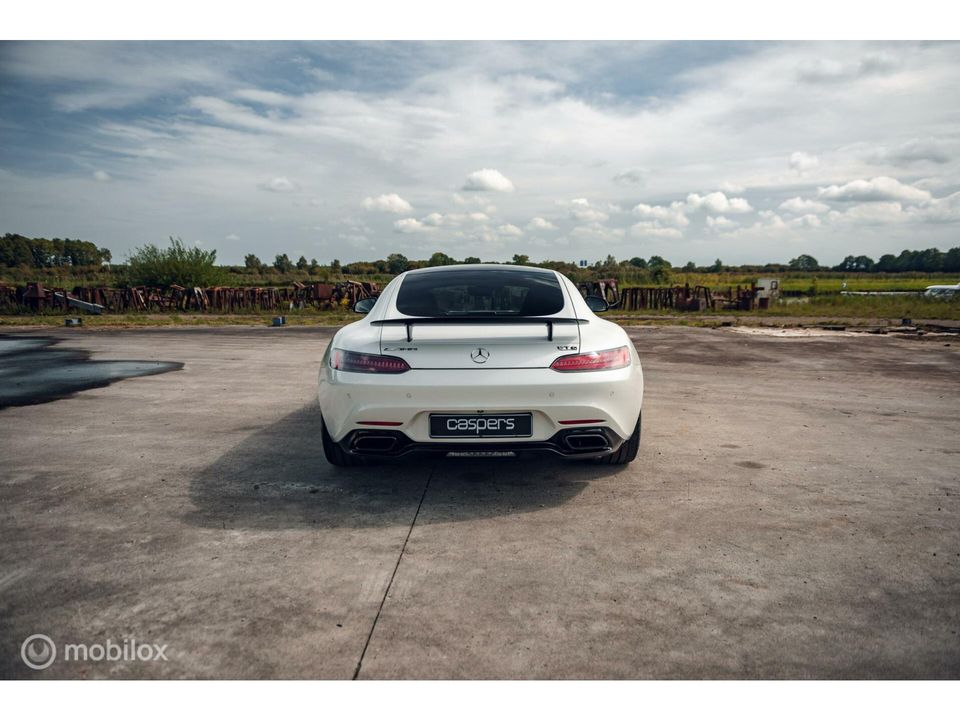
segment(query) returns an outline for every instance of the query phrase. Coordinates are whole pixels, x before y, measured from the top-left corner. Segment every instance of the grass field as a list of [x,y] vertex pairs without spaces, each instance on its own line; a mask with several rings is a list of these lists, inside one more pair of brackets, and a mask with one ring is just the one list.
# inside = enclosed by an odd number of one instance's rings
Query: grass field
[[[960,298],[950,301],[930,299],[919,296],[857,296],[823,295],[796,302],[782,302],[765,311],[708,311],[695,314],[699,317],[712,316],[719,318],[780,318],[813,317],[833,320],[858,319],[896,320],[902,318],[960,321]],[[174,327],[224,325],[267,325],[278,312],[223,315],[196,313],[151,314],[82,315],[85,327]],[[306,309],[283,312],[289,325],[341,325],[357,320],[360,316],[348,310],[324,311]],[[62,326],[65,315],[61,313],[39,314],[0,315],[0,328],[17,326],[50,327]],[[665,322],[674,319],[681,320],[687,315],[674,310],[648,310],[626,313],[612,309],[610,316],[629,323],[633,317],[663,317]]]

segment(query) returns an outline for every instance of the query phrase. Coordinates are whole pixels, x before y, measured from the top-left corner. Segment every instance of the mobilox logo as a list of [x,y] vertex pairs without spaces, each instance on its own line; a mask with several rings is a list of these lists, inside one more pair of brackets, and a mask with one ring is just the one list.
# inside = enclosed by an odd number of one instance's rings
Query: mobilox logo
[[41,634],[34,634],[29,637],[22,643],[21,650],[21,656],[25,664],[29,667],[35,670],[43,670],[50,666],[56,658],[57,652],[56,646],[52,639],[45,635]]
[[[168,645],[145,643],[132,638],[119,641],[109,639],[104,643],[89,644],[85,643],[66,643],[63,647],[62,662],[120,662],[135,662],[168,661],[166,654]],[[43,670],[51,666],[58,656],[58,650],[55,643],[49,636],[42,634],[33,634],[21,644],[21,658],[28,667],[35,670]]]

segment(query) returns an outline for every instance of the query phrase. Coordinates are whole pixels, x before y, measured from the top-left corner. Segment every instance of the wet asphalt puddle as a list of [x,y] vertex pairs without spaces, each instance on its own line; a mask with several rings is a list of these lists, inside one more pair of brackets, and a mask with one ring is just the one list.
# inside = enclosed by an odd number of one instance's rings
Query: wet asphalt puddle
[[0,408],[48,402],[66,397],[87,389],[103,387],[124,379],[164,373],[181,369],[184,364],[178,362],[127,360],[90,360],[90,352],[83,350],[64,349],[57,347],[58,339],[44,337],[22,337],[0,336]]

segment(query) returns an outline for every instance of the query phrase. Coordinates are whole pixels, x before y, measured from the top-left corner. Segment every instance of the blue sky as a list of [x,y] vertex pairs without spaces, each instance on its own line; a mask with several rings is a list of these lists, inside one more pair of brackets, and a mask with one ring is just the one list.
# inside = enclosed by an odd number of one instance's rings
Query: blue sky
[[845,255],[960,245],[960,83],[956,82],[960,45],[953,43],[886,43],[578,42],[541,43],[0,42],[0,232],[87,239],[110,248],[118,258],[146,242],[163,243],[171,234],[216,250],[224,262],[240,262],[249,251],[269,260],[277,251],[327,262],[377,258],[395,252],[422,259],[438,249],[459,258],[507,259],[519,251],[539,260],[663,255],[676,263],[783,261],[804,252],[834,264]]

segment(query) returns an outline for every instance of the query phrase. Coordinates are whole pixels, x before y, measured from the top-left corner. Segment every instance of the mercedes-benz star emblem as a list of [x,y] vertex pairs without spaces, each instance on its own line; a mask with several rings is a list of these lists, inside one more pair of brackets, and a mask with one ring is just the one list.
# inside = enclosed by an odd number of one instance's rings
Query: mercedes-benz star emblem
[[481,364],[486,362],[489,357],[489,351],[484,348],[480,347],[471,352],[471,359],[476,363]]

